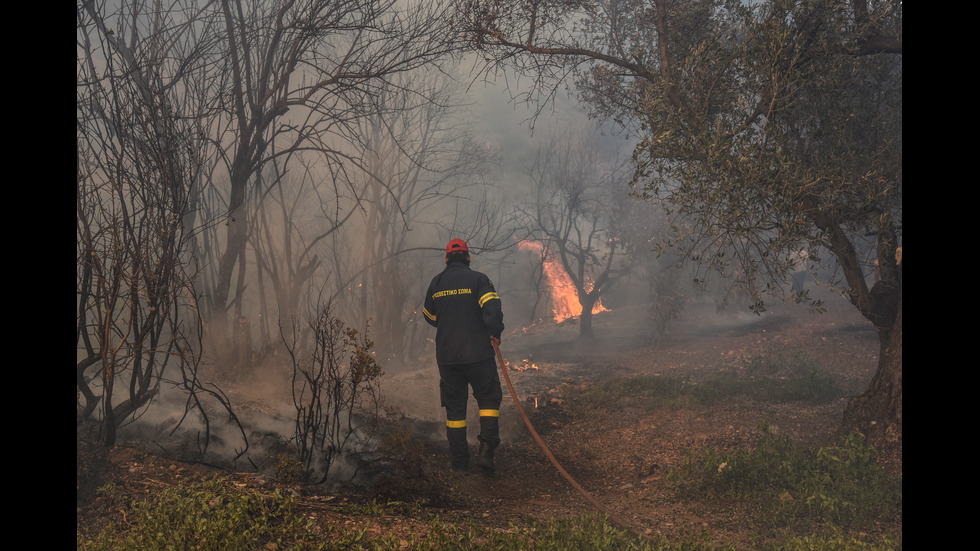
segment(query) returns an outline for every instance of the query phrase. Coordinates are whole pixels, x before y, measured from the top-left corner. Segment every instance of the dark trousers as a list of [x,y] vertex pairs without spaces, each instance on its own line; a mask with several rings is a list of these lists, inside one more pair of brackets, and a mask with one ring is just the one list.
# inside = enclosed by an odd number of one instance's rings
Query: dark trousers
[[458,468],[467,467],[469,460],[469,452],[466,429],[468,387],[472,387],[472,391],[480,411],[480,426],[479,441],[488,443],[494,449],[499,443],[499,409],[502,399],[502,391],[495,361],[493,357],[485,361],[468,364],[439,365],[441,405],[446,409],[447,423],[447,437],[452,465]]

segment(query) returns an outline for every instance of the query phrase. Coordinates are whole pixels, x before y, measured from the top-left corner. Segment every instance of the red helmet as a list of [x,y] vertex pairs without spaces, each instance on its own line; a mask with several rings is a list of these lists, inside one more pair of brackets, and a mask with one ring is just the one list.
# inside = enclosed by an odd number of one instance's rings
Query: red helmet
[[468,247],[466,242],[461,239],[457,238],[452,240],[447,244],[446,249],[446,255],[452,252],[459,251],[468,252]]

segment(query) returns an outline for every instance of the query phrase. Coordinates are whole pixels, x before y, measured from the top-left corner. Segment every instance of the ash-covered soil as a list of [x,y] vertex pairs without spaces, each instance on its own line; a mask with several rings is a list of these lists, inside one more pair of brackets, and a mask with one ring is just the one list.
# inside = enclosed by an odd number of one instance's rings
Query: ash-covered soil
[[[761,317],[747,311],[717,311],[713,302],[688,305],[664,339],[652,334],[646,305],[598,314],[595,320],[596,341],[579,340],[576,323],[510,328],[520,323],[513,319],[501,347],[515,391],[538,434],[567,473],[604,509],[600,511],[564,479],[532,437],[517,410],[503,378],[505,400],[501,409],[502,439],[495,475],[449,473],[443,437],[443,410],[439,407],[437,371],[433,360],[422,358],[415,365],[391,370],[384,382],[388,404],[403,412],[412,425],[419,455],[408,478],[403,470],[380,474],[365,488],[294,489],[308,511],[324,524],[365,522],[337,514],[330,505],[349,499],[422,500],[445,520],[468,520],[500,531],[525,518],[561,518],[605,512],[643,533],[679,539],[704,529],[718,541],[748,542],[756,531],[750,516],[733,508],[677,501],[665,477],[671,468],[681,465],[692,451],[710,449],[724,453],[753,446],[759,437],[760,420],[798,443],[815,446],[833,443],[847,397],[823,404],[740,399],[709,405],[653,409],[629,403],[583,413],[566,406],[572,392],[600,380],[648,375],[695,381],[726,369],[738,369],[754,358],[801,353],[814,358],[821,373],[831,376],[849,397],[863,392],[875,371],[879,344],[874,328],[841,298],[828,296],[827,313],[816,314],[794,305],[774,304]],[[205,475],[211,469],[126,445],[98,453],[78,452],[78,525],[95,522],[96,501],[93,492],[82,492],[93,482],[115,481],[137,493]],[[880,462],[901,475],[901,442],[882,447]],[[388,519],[377,525],[391,531],[423,530],[425,523],[408,518]],[[232,472],[244,484],[275,485],[268,473]],[[472,417],[476,419],[476,406],[471,399]],[[476,433],[470,435],[475,452]]]

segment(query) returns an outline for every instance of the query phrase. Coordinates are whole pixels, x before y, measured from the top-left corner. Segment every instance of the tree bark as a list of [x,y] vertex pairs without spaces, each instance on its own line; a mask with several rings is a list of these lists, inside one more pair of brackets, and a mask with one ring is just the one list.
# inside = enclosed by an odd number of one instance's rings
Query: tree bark
[[593,313],[592,311],[595,301],[583,300],[585,301],[581,301],[583,309],[580,318],[580,338],[591,340],[594,340],[593,319]]
[[824,230],[831,244],[831,250],[839,260],[850,288],[850,300],[863,316],[874,324],[879,334],[879,358],[877,370],[865,392],[851,400],[846,407],[842,419],[841,432],[859,431],[874,442],[901,442],[902,430],[902,289],[903,281],[900,248],[896,248],[897,241],[888,224],[884,224],[877,241],[879,280],[869,289],[860,265],[855,247],[841,229],[841,224],[829,218],[827,214],[816,209],[815,224]]
[[867,390],[850,401],[843,414],[842,428],[845,432],[860,431],[873,441],[889,443],[901,443],[902,439],[902,314],[901,293],[899,292],[897,312],[893,325],[886,329],[879,328],[880,340],[880,352],[877,370]]

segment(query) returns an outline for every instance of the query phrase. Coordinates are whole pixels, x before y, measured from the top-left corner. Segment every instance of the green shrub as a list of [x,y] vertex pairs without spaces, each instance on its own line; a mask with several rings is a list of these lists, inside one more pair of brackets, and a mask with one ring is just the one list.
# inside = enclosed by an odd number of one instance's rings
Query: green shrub
[[114,536],[108,534],[118,528],[114,526],[86,545],[79,544],[79,548],[92,549],[130,549],[144,551],[182,549],[234,550],[253,548],[256,542],[275,542],[281,550],[283,543],[296,540],[309,532],[310,526],[307,521],[294,513],[292,500],[277,491],[265,494],[238,488],[221,478],[212,478],[196,484],[169,488],[158,493],[150,501],[133,501],[126,517],[127,527]]
[[278,481],[284,484],[294,486],[303,484],[306,477],[302,461],[293,456],[279,454],[274,457],[276,477]]
[[709,450],[700,462],[690,457],[685,466],[672,472],[670,476],[682,494],[701,498],[746,501],[762,506],[784,521],[804,517],[821,520],[839,526],[852,526],[900,514],[902,503],[901,480],[888,474],[875,463],[873,449],[859,433],[853,433],[842,437],[837,445],[813,449],[794,445],[785,437],[774,434],[763,424],[763,434],[755,448],[722,455]]
[[[611,525],[604,516],[541,520],[527,519],[504,530],[484,528],[469,521],[450,523],[433,516],[425,530],[403,534],[373,534],[368,529],[371,523],[349,529],[340,529],[329,526],[315,534],[313,524],[294,511],[294,502],[278,492],[262,493],[253,489],[239,488],[222,479],[212,479],[197,484],[163,490],[153,500],[133,503],[124,526],[111,526],[92,540],[78,540],[78,550],[230,550],[263,549],[317,551],[343,550],[364,551],[447,551],[493,549],[497,551],[523,551],[531,548],[539,551],[590,550],[645,551],[723,551],[736,549],[737,545],[712,541],[708,534],[695,534],[674,542],[655,536],[649,539],[639,538]],[[867,536],[837,531],[824,536],[790,536],[752,548],[795,551],[881,551],[901,548],[900,533],[897,538],[878,537],[879,543],[870,543]],[[417,518],[423,511],[405,503],[372,501],[361,505],[340,505],[335,509],[338,513],[372,517],[397,516]],[[840,460],[827,457],[832,464]]]
[[837,531],[831,531],[829,535],[819,536],[789,536],[778,541],[758,548],[763,551],[893,551],[902,549],[902,539],[900,533],[895,536],[885,534],[872,538],[866,534]]

